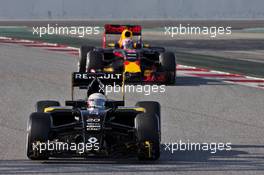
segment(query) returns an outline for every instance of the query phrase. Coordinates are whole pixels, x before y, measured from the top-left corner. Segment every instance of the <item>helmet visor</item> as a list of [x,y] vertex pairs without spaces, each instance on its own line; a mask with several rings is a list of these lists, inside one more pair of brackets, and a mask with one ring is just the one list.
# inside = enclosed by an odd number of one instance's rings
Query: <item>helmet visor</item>
[[88,106],[91,107],[100,108],[104,108],[105,106],[105,100],[103,99],[91,99],[89,100],[88,101]]

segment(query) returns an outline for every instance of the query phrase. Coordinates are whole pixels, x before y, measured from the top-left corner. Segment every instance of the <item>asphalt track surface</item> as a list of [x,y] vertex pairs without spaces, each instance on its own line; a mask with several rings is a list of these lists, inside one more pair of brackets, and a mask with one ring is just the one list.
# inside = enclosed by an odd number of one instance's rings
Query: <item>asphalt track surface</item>
[[50,99],[56,99],[62,103],[66,99],[70,99],[70,92],[71,72],[76,69],[76,57],[65,54],[47,51],[41,49],[26,47],[14,44],[0,43],[0,134],[0,174],[100,174],[191,174],[195,175],[218,174],[264,174],[264,143],[263,139],[264,131],[264,89],[230,84],[220,81],[180,75],[177,78],[177,85],[168,87],[165,93],[158,93],[147,96],[140,94],[127,94],[127,104],[132,105],[141,100],[155,100],[160,102],[162,106],[162,143],[179,142],[178,140],[203,143],[218,142],[232,142],[232,151],[219,151],[213,154],[208,151],[177,151],[172,154],[162,145],[160,161],[154,162],[139,162],[135,159],[116,159],[60,160],[56,159],[44,162],[40,161],[33,162],[27,159],[25,152],[26,124],[30,113],[34,110],[34,105],[37,100]]

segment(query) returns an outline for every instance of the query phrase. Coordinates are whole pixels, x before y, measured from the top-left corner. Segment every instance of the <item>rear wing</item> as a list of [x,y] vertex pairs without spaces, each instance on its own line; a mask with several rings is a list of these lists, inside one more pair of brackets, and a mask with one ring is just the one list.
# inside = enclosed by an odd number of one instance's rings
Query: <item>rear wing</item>
[[104,27],[105,30],[105,34],[121,34],[124,30],[128,29],[127,30],[133,31],[132,32],[134,36],[138,36],[141,35],[142,29],[143,28],[139,25],[122,25],[110,24],[106,24]]
[[99,80],[102,84],[107,85],[122,84],[122,74],[112,73],[87,73],[73,72],[72,75],[72,86],[76,87],[89,86],[95,79]]
[[127,29],[128,30],[130,30],[133,34],[133,36],[138,36],[140,39],[141,42],[142,27],[139,25],[126,25],[110,24],[105,24],[104,29],[103,38],[102,47],[105,48],[106,48],[107,42],[106,35],[108,34],[117,35],[121,35],[123,31]]
[[87,96],[91,95],[90,94],[99,92],[104,94],[104,89],[105,91],[106,86],[111,86],[122,85],[123,87],[124,79],[122,74],[112,73],[87,73],[73,72],[72,75],[72,88],[71,92],[72,100],[74,99],[74,88],[77,87],[81,88],[82,89],[87,89]]

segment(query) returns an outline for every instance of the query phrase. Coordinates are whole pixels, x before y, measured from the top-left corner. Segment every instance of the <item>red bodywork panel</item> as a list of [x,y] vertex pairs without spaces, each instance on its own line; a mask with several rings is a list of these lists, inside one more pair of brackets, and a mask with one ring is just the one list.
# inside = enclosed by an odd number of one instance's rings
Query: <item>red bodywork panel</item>
[[144,77],[143,81],[146,82],[153,82],[162,83],[166,82],[166,77],[165,73],[161,72],[155,72],[157,73],[152,73],[152,74],[148,76],[144,76]]
[[138,25],[119,25],[107,24],[104,26],[105,32],[105,34],[121,34],[125,29],[130,30],[133,34],[135,36],[141,35],[142,27]]

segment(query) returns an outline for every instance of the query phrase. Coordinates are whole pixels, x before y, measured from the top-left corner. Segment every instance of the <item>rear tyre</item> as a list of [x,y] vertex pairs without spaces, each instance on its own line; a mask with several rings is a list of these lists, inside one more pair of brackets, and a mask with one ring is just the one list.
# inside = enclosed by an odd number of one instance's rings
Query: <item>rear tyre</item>
[[47,108],[53,106],[60,106],[60,103],[57,101],[48,100],[46,101],[38,101],[36,104],[36,112],[44,112],[45,108]]
[[27,128],[27,157],[32,160],[47,160],[49,157],[47,150],[41,151],[39,149],[39,145],[35,147],[33,144],[36,145],[39,143],[46,143],[49,139],[50,126],[51,124],[50,115],[47,113],[43,113],[35,112],[30,115]]
[[161,53],[159,57],[160,63],[163,71],[165,71],[167,75],[167,79],[166,84],[175,84],[176,72],[176,59],[174,53],[170,52],[164,52],[166,53]]
[[93,50],[94,47],[90,46],[81,46],[79,55],[80,55],[79,61],[78,64],[78,72],[85,73],[86,71],[86,67],[87,57],[88,51],[89,53],[92,49]]
[[103,55],[101,53],[94,51],[90,51],[87,55],[86,69],[89,73],[92,69],[96,71],[98,70],[102,70],[103,68]]
[[141,113],[136,116],[135,121],[136,134],[137,136],[139,148],[138,146],[138,159],[141,160],[155,160],[159,159],[160,155],[160,148],[159,129],[159,123],[156,114],[145,113]]

